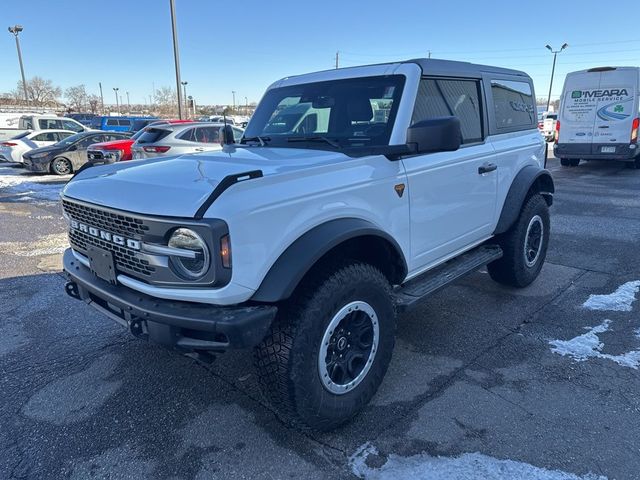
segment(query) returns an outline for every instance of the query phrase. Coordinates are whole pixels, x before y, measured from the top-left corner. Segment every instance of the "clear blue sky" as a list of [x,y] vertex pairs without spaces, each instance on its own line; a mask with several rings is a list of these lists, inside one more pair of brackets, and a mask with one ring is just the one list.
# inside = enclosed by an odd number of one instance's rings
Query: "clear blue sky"
[[[282,76],[332,68],[339,50],[341,67],[424,56],[431,50],[433,57],[486,63],[525,70],[533,77],[538,97],[547,95],[552,55],[543,47],[548,43],[557,48],[566,41],[571,46],[559,55],[552,97],[559,97],[564,75],[569,71],[603,65],[640,65],[640,31],[637,27],[637,2],[626,0],[606,3],[589,0],[570,2],[490,1],[370,1],[326,0],[320,2],[251,0],[240,2],[204,0],[176,0],[182,76],[188,83],[188,92],[200,103],[231,103],[234,89],[237,103],[258,101],[267,85]],[[0,93],[13,89],[20,76],[13,37],[5,30],[9,25],[22,24],[25,30],[20,35],[27,77],[41,75],[63,88],[84,83],[90,93],[98,93],[98,82],[102,81],[106,103],[114,103],[112,86],[130,92],[131,102],[141,102],[151,94],[153,81],[156,87],[175,85],[170,24],[169,0],[2,0],[0,10],[3,23],[0,38]]]

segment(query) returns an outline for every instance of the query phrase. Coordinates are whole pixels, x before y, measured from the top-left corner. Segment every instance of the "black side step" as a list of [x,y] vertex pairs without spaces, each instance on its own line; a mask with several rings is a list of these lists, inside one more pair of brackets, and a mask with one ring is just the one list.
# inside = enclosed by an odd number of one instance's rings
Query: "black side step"
[[504,252],[498,245],[483,245],[467,252],[407,282],[394,292],[397,308],[399,312],[407,310],[438,290],[489,263],[502,257]]

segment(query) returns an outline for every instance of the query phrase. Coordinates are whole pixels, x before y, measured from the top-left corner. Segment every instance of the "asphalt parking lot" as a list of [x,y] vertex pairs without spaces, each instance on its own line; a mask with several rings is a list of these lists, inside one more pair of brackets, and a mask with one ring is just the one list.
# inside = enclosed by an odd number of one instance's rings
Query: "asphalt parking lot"
[[60,256],[66,244],[65,225],[54,197],[62,184],[60,178],[49,176],[24,177],[24,171],[0,164],[0,479],[174,478],[396,478],[477,479],[520,478],[551,479],[637,479],[640,466],[640,303],[634,301],[640,287],[640,172],[616,163],[588,162],[574,168],[562,168],[551,158],[557,192],[552,213],[552,236],[547,262],[538,281],[523,291],[498,286],[482,270],[433,296],[421,308],[399,318],[397,345],[389,373],[371,405],[350,425],[329,434],[306,434],[280,424],[259,393],[249,352],[232,352],[207,365],[135,339],[91,308],[64,295]]

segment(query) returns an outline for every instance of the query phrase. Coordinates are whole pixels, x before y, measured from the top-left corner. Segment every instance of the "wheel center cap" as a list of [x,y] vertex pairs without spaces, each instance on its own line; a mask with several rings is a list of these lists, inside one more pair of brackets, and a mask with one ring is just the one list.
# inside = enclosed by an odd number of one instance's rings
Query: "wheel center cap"
[[337,343],[337,349],[341,351],[345,349],[347,345],[347,338],[343,336],[344,337],[339,338],[338,342]]

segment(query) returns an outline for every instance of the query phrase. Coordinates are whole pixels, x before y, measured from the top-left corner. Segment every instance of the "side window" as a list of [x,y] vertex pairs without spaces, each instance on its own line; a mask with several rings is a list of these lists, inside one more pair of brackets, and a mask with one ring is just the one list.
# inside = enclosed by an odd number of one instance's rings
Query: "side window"
[[42,133],[33,137],[32,138],[33,141],[55,141],[53,137],[57,134],[52,132],[48,132],[46,133]]
[[72,135],[72,133],[66,132],[59,132],[55,134],[56,136],[56,141],[60,141]]
[[103,136],[101,135],[93,135],[81,140],[78,144],[77,143],[78,149],[85,149],[90,145],[95,143],[99,143],[103,141]]
[[482,112],[479,93],[479,81],[456,79],[422,79],[420,84],[412,119],[412,124],[423,120],[440,117],[455,116],[460,120],[462,133],[462,144],[483,141],[482,124]]
[[182,133],[178,138],[179,138],[186,141],[192,141],[192,142],[196,141],[195,138],[195,128],[191,128]]
[[506,80],[491,80],[491,87],[495,112],[496,125],[498,129],[523,130],[535,128],[536,124],[536,109],[531,87],[529,83],[525,82]]
[[127,126],[127,127],[131,125],[131,121],[127,119],[120,119],[118,122],[120,126]]
[[77,132],[83,131],[82,127],[76,123],[68,120],[63,120],[62,123],[61,129],[69,130]]
[[200,127],[196,129],[195,136],[195,141],[201,143],[219,143],[219,133],[222,127],[211,127]]
[[108,119],[107,122],[107,126],[118,126],[118,120],[116,119]]

